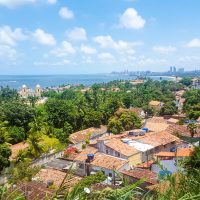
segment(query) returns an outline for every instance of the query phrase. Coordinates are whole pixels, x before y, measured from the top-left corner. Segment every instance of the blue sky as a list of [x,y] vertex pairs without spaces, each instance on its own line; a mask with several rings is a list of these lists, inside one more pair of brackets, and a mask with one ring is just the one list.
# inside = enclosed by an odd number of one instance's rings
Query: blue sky
[[187,70],[196,69],[200,69],[200,0],[194,0],[94,0],[0,0],[0,74],[74,74],[101,73],[115,71],[120,71],[126,69],[134,71],[143,70],[166,71],[172,64],[179,68],[183,67]]

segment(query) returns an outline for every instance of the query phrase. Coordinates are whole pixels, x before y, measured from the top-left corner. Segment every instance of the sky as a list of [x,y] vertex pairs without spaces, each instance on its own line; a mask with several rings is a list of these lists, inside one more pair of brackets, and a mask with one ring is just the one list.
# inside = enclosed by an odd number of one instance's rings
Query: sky
[[0,75],[49,74],[79,74],[108,73],[112,71],[121,71],[125,70],[136,71],[142,71],[146,70],[157,71],[168,71],[170,66],[175,66],[187,70],[200,69],[200,0],[92,0],[0,0]]

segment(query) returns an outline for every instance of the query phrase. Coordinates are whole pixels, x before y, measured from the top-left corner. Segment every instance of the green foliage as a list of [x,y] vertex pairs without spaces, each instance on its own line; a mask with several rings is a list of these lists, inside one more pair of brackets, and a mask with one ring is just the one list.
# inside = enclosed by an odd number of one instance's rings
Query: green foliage
[[134,184],[123,187],[119,189],[113,189],[107,188],[101,191],[95,191],[90,194],[88,198],[88,199],[103,200],[127,200],[136,199],[134,198],[139,197],[139,193],[141,197],[141,194],[139,192],[137,187],[144,181],[142,179]]
[[41,167],[37,166],[31,167],[30,162],[19,162],[15,167],[10,169],[8,173],[9,174],[8,179],[10,183],[14,183],[13,184],[18,182],[19,181],[23,181],[23,180],[27,181],[31,181],[32,177],[36,175],[39,172],[40,168]]
[[186,86],[187,86],[187,87],[192,85],[192,78],[188,77],[184,77],[180,80],[180,84],[181,83]]
[[25,140],[26,136],[24,129],[25,128],[15,126],[11,126],[11,128],[10,126],[8,130],[9,134],[9,139],[10,137],[9,141],[11,144],[15,144],[20,142],[24,140]]
[[18,96],[17,90],[13,89],[11,89],[8,87],[1,87],[0,90],[0,101],[2,102],[6,102],[14,100],[18,100],[19,98],[19,94]]
[[178,110],[178,109],[174,102],[168,102],[166,103],[165,103],[163,107],[162,107],[160,111],[160,115],[172,115],[177,114]]
[[110,118],[108,125],[108,131],[113,133],[115,134],[119,134],[120,132],[130,130],[136,128],[140,128],[141,126],[141,121],[137,114],[132,112],[125,111],[121,113],[120,114],[120,115]]
[[197,132],[197,124],[193,123],[189,123],[187,127],[189,130],[191,134],[192,139]]
[[11,155],[11,151],[9,147],[6,142],[8,140],[8,136],[7,127],[6,128],[7,123],[5,122],[1,123],[0,124],[0,174],[1,172],[4,168],[9,166],[10,164],[9,158]]
[[22,103],[15,101],[17,102],[10,102],[4,103],[2,107],[3,119],[4,121],[8,121],[9,125],[12,126],[23,127],[26,132],[29,128],[28,124],[33,121],[33,120],[35,116],[35,110],[30,107],[29,106]]
[[11,151],[7,144],[3,143],[0,143],[0,174],[1,172],[4,168],[9,166],[10,164],[9,158],[11,155]]

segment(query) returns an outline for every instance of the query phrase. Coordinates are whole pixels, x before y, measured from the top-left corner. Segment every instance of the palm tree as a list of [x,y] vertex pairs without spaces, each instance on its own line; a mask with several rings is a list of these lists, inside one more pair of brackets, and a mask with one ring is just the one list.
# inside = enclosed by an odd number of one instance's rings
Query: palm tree
[[193,122],[191,123],[189,123],[187,127],[190,132],[192,139],[194,136],[197,132],[197,124]]
[[31,154],[35,157],[36,157],[40,156],[43,152],[43,150],[44,150],[42,145],[41,144],[42,139],[41,135],[42,135],[41,131],[41,127],[39,122],[36,118],[34,121],[34,122],[29,124],[30,128],[31,127],[29,132],[29,136],[27,140],[27,141],[29,144],[29,148],[31,152]]
[[31,153],[34,157],[38,157],[42,154],[44,149],[43,148],[43,147],[40,142],[42,141],[42,139],[40,135],[36,133],[34,134],[30,134],[27,141],[29,145],[29,149]]

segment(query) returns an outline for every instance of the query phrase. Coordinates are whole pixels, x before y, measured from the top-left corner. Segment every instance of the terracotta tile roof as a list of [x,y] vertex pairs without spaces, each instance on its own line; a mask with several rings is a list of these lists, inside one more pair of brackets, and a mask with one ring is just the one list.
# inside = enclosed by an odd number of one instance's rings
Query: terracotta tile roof
[[105,142],[105,146],[106,146],[126,156],[131,156],[138,153],[139,151],[137,150],[133,147],[129,146],[129,145],[124,143],[119,139],[112,139],[107,142]]
[[[37,182],[42,182],[42,183],[47,185],[48,180],[49,181],[53,181],[53,184],[58,187],[60,186],[66,175],[66,173],[62,171],[54,169],[49,168],[47,169],[42,169],[35,175],[34,180],[35,178]],[[81,177],[73,175],[74,174],[68,174],[66,179],[64,183],[64,186],[70,188],[72,187],[82,179]]]
[[[165,130],[172,134],[178,133],[183,136],[189,136],[190,138],[190,134],[191,135],[189,130],[186,125],[182,125],[175,124],[171,125]],[[200,133],[196,134],[195,134],[194,138],[195,137],[199,136]]]
[[113,169],[118,170],[124,166],[124,165],[128,163],[128,161],[124,159],[119,158],[105,154],[101,153],[97,153],[96,155],[95,153],[94,159],[91,163],[91,165],[96,166],[101,168],[113,170]]
[[76,144],[80,142],[84,141],[90,138],[91,139],[92,139],[99,135],[99,136],[104,133],[106,133],[107,129],[105,126],[101,126],[100,128],[96,128],[92,127],[81,131],[76,132],[70,135],[69,138],[72,143]]
[[167,120],[168,123],[172,123],[175,124],[179,122],[179,120],[177,119],[171,118]]
[[178,147],[177,152],[160,152],[157,154],[155,154],[155,156],[160,157],[189,157],[193,151],[193,149],[191,148],[179,148]]
[[140,142],[151,145],[155,147],[162,145],[165,145],[169,143],[178,141],[181,140],[177,137],[173,135],[166,131],[161,131],[163,132],[158,132],[148,133],[142,138],[139,139]]
[[15,144],[10,146],[12,153],[11,157],[9,158],[12,160],[16,159],[17,156],[19,151],[22,150],[26,149],[26,147],[27,149],[29,145],[27,144],[29,143],[21,142],[17,144]]
[[99,150],[93,147],[87,146],[89,147],[87,147],[84,149],[79,153],[73,157],[73,160],[80,161],[85,161],[87,159],[87,155],[90,154],[96,154],[98,151]]
[[160,157],[175,157],[175,153],[173,152],[160,152],[156,154],[155,155],[155,156]]
[[36,179],[43,182],[45,184],[47,184],[48,181],[53,181],[54,184],[59,187],[61,184],[66,174],[67,173],[58,170],[52,169],[41,169],[35,176]]
[[144,168],[145,169],[146,168],[147,169],[151,167],[151,165],[155,163],[155,161],[151,160],[150,161],[143,163],[137,165],[137,168]]
[[153,118],[149,118],[147,121],[147,122],[156,123],[167,123],[167,120],[163,117],[151,117]]
[[149,104],[151,106],[160,106],[161,102],[159,101],[150,101]]
[[26,199],[29,200],[44,200],[53,198],[53,197],[56,192],[55,190],[47,188],[45,184],[36,182],[34,181],[30,181],[32,182],[21,182],[17,184],[17,189],[23,193],[24,194],[26,194]]
[[144,182],[149,183],[153,185],[158,183],[157,179],[157,175],[156,173],[149,170],[134,168],[133,170],[123,171],[122,173],[127,176],[140,180],[140,179],[144,179]]
[[147,122],[145,126],[146,127],[151,131],[157,132],[161,131],[165,131],[169,126],[169,124],[165,123],[159,123]]

